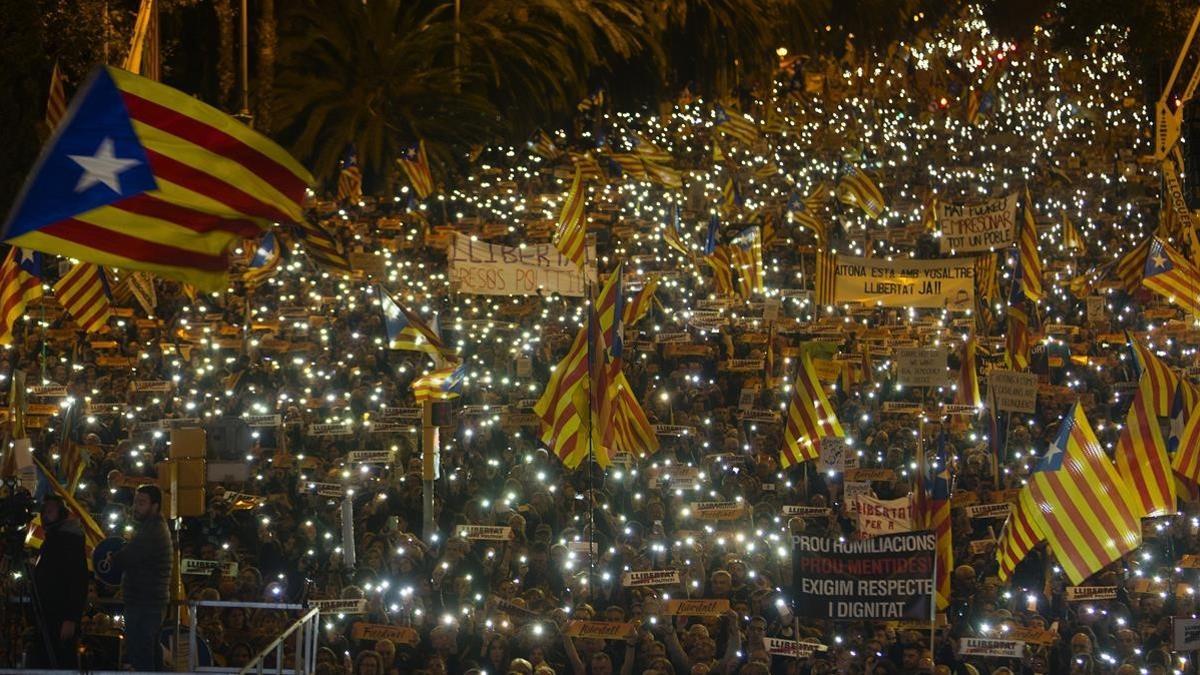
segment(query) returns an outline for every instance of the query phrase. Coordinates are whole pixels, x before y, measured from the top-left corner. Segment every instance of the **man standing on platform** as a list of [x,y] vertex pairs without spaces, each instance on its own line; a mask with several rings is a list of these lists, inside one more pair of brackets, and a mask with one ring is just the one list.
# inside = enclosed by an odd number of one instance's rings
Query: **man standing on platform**
[[[42,506],[41,519],[45,537],[34,573],[37,594],[40,629],[45,630],[45,635],[37,635],[32,643],[31,666],[37,668],[54,668],[74,670],[78,668],[77,646],[81,616],[87,601],[89,577],[85,555],[83,530],[78,520],[70,518],[66,505],[57,496],[47,496]],[[47,642],[52,653],[47,653]]]
[[122,571],[122,594],[124,603],[126,660],[138,671],[158,671],[162,669],[162,652],[159,635],[169,600],[169,591],[173,553],[170,533],[162,512],[162,492],[157,486],[148,484],[139,486],[134,496],[133,517],[138,523],[134,537],[124,548],[111,556],[111,563]]

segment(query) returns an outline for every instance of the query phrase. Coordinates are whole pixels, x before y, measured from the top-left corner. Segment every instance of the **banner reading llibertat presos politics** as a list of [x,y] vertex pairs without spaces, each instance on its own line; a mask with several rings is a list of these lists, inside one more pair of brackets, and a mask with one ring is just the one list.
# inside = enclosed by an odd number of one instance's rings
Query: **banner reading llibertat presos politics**
[[[555,293],[565,296],[580,297],[585,296],[587,279],[579,267],[565,257],[550,243],[540,243],[512,246],[487,242],[457,233],[452,239],[449,252],[449,274],[452,288],[461,293],[489,295],[549,295]],[[589,241],[587,257],[589,262],[587,275],[593,282],[596,278],[596,255],[594,241]]]
[[840,621],[912,619],[926,621],[933,620],[933,607],[936,537],[933,531],[917,531],[908,533],[883,535],[861,540],[802,535],[793,536],[793,605],[795,614],[801,618]]
[[954,310],[968,310],[974,307],[974,283],[975,257],[968,257],[934,260],[863,258],[838,255],[836,264],[835,303],[860,303],[866,306],[931,308],[948,308]]
[[940,202],[938,206],[937,219],[940,230],[939,244],[941,253],[965,253],[993,251],[1010,245],[1014,241],[1015,231],[1017,198],[1015,194],[975,203],[961,204]]

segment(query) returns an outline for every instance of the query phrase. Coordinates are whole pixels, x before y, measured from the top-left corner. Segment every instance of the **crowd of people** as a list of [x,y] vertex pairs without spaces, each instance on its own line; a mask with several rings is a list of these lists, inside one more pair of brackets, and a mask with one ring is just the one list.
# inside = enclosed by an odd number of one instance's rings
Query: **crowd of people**
[[[363,599],[322,614],[316,672],[330,675],[802,673],[1195,673],[1190,652],[1177,652],[1172,620],[1195,616],[1193,554],[1200,554],[1200,518],[1194,485],[1179,486],[1179,513],[1143,520],[1142,545],[1080,585],[1113,589],[1078,601],[1044,541],[1002,583],[995,550],[1005,519],[970,516],[969,505],[1011,502],[1077,400],[1106,448],[1116,445],[1135,380],[1125,329],[1182,372],[1191,373],[1196,335],[1182,312],[1146,291],[1097,274],[1082,295],[1067,282],[1131,248],[1158,226],[1158,166],[1138,160],[1151,146],[1149,118],[1117,42],[1099,34],[1091,54],[1059,54],[1044,30],[1027,46],[1002,43],[969,11],[936,31],[874,55],[848,51],[841,61],[788,62],[773,92],[743,92],[738,106],[759,122],[755,141],[722,135],[706,101],[683,100],[663,114],[615,114],[593,100],[573,127],[530,147],[484,150],[464,186],[421,200],[406,186],[395,197],[313,198],[310,215],[339,240],[356,269],[350,278],[316,266],[297,243],[266,282],[200,297],[160,279],[150,309],[130,295],[104,334],[75,332],[51,299],[30,307],[19,338],[0,356],[6,378],[23,371],[29,390],[24,419],[34,456],[53,473],[78,449],[86,466],[73,496],[108,535],[134,540],[107,562],[126,571],[123,585],[88,577],[86,600],[75,604],[57,579],[81,577],[80,568],[32,578],[64,595],[48,598],[51,640],[81,638],[86,663],[156,664],[162,654],[140,654],[150,612],[173,620],[171,570],[161,562],[163,495],[152,489],[173,428],[206,427],[210,476],[201,516],[182,518],[176,531],[184,600],[257,604],[195,607],[188,619],[217,665],[243,667],[300,614],[259,604]],[[626,331],[625,375],[657,433],[655,447],[566,470],[530,410],[586,318],[581,297],[469,295],[451,282],[445,242],[449,232],[515,245],[547,240],[577,160],[589,149],[599,161],[636,137],[653,140],[683,177],[682,190],[632,178],[606,162],[588,192],[601,280],[621,263],[630,293],[656,280],[653,307]],[[814,247],[875,257],[940,258],[935,230],[923,218],[933,198],[963,201],[1015,192],[1026,185],[1033,197],[1047,288],[1029,368],[1040,380],[1036,413],[942,418],[884,412],[886,402],[919,403],[926,411],[956,400],[954,387],[902,387],[890,345],[948,345],[947,373],[958,373],[964,336],[979,338],[981,371],[1004,367],[1004,304],[984,294],[972,310],[820,306],[814,295]],[[911,496],[935,438],[950,449],[953,554],[950,595],[933,620],[826,622],[793,605],[792,535],[863,536],[846,488],[887,501]],[[462,396],[439,406],[440,456],[431,532],[424,527],[422,435],[410,385],[434,365],[424,352],[389,350],[379,288],[439,327],[467,366]],[[823,380],[849,445],[842,458],[782,467],[783,415],[801,359],[817,355],[835,367]],[[752,224],[762,228],[765,293],[722,298],[702,258],[705,228],[716,211],[724,238]],[[829,228],[821,240],[788,217],[789,196],[836,183],[850,163],[874,174],[890,208],[877,218],[829,196],[813,215]],[[40,638],[27,606],[8,604],[4,662],[15,665]],[[52,497],[42,512],[45,546],[76,536],[78,513]],[[8,598],[28,596],[21,538],[5,540]],[[969,654],[965,639],[1018,637],[1016,655]],[[692,617],[667,612],[669,599],[727,600]],[[1007,293],[1017,253],[1006,247],[999,257],[998,286]],[[706,518],[695,502],[740,504],[734,517]],[[626,574],[677,571],[667,583],[629,584]],[[1063,246],[1064,218],[1084,233],[1083,249]],[[403,420],[392,432],[371,429],[378,420]],[[670,227],[690,254],[663,243]]]

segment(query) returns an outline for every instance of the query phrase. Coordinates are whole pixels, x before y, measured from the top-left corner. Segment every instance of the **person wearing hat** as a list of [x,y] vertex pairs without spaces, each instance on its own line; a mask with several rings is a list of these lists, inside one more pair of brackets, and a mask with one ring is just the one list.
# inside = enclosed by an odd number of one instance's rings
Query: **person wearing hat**
[[79,521],[70,517],[66,506],[58,496],[47,496],[42,505],[41,520],[45,535],[33,576],[37,594],[37,606],[40,636],[36,636],[30,645],[30,667],[73,669],[79,667],[76,646],[79,636],[78,628],[87,600],[89,578],[85,554],[83,532]]

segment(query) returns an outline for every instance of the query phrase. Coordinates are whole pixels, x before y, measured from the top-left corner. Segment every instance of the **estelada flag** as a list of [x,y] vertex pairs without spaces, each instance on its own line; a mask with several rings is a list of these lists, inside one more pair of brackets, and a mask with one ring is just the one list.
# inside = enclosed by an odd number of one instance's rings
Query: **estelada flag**
[[192,284],[206,290],[221,290],[227,281],[229,248],[240,239],[254,238],[273,224],[302,221],[301,203],[313,177],[275,143],[226,114],[175,89],[111,66],[96,69],[72,100],[66,114],[45,146],[4,226],[3,238],[14,245],[112,267],[141,270]]

